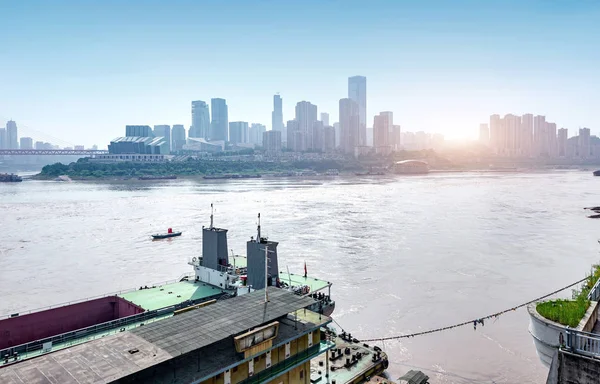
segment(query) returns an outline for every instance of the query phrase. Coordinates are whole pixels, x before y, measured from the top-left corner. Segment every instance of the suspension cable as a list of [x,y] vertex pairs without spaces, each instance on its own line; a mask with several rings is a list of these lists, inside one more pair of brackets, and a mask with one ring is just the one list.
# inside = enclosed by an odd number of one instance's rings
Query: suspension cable
[[583,282],[590,278],[586,277],[564,287],[542,296],[524,303],[508,309],[489,315],[475,319],[448,326],[410,334],[385,337],[366,339],[359,340],[362,342],[368,342],[403,339],[401,338],[407,338],[429,334],[472,324],[476,328],[477,324],[484,325],[484,321],[492,318],[496,318],[501,315],[526,306],[530,304],[544,299]]

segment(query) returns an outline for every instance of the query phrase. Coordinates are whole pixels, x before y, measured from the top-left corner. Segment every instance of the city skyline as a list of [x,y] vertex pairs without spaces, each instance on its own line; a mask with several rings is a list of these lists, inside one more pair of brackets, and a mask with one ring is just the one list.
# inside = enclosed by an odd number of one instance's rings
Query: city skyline
[[[223,97],[230,107],[229,120],[271,124],[273,94],[279,92],[283,99],[283,122],[292,119],[296,101],[308,100],[330,114],[330,122],[338,122],[338,100],[347,94],[347,76],[361,75],[368,78],[367,129],[378,111],[391,111],[405,130],[443,133],[447,138],[477,138],[477,125],[493,112],[522,114],[535,110],[573,130],[581,126],[600,127],[600,118],[593,113],[598,96],[600,77],[593,66],[600,54],[592,48],[599,26],[594,22],[600,14],[600,4],[532,1],[476,2],[471,1],[402,3],[393,1],[336,3],[309,1],[290,18],[291,4],[258,1],[251,4],[233,0],[226,3],[200,4],[180,0],[168,4],[131,2],[83,3],[68,1],[55,4],[34,1],[28,4],[12,3],[2,8],[5,21],[0,27],[0,34],[12,37],[5,42],[3,54],[11,59],[0,61],[0,83],[4,86],[0,101],[0,120],[14,119],[22,126],[87,145],[104,142],[107,137],[118,137],[123,126],[132,122],[148,124],[183,124],[189,128],[189,101]],[[297,61],[298,34],[302,34],[303,60]],[[215,17],[202,23],[197,23],[199,12],[208,12]],[[201,53],[211,51],[216,60],[204,60]],[[133,26],[130,14],[138,15]]]

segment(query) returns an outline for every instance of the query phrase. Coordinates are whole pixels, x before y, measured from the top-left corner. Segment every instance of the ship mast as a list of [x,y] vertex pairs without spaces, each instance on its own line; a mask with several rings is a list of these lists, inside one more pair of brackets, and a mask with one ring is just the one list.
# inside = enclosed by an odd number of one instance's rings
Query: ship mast
[[261,234],[260,217],[260,213],[258,213],[258,217],[257,236],[257,242],[260,243],[261,241]]
[[211,207],[210,224],[210,229],[213,229],[213,225],[214,211],[213,205],[211,202]]

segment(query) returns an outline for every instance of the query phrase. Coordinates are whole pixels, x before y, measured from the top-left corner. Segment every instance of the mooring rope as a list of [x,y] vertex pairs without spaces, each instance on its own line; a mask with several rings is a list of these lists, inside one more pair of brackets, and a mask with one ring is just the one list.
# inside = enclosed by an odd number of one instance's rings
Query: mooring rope
[[410,334],[385,337],[358,340],[361,342],[368,342],[392,340],[407,338],[429,334],[443,331],[468,325],[472,325],[476,328],[477,324],[484,325],[484,321],[489,319],[496,318],[501,315],[526,306],[530,304],[544,299],[583,282],[589,279],[589,276],[564,287],[542,296],[519,305],[496,313],[475,319],[448,326]]

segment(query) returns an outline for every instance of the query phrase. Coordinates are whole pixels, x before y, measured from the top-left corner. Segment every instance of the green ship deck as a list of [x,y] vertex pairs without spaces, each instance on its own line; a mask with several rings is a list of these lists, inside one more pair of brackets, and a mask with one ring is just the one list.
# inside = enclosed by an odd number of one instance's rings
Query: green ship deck
[[329,281],[322,280],[315,278],[309,276],[305,278],[303,275],[291,274],[280,272],[279,277],[280,281],[285,283],[290,284],[294,286],[304,285],[308,285],[310,288],[310,292],[318,291],[331,286],[332,285]]
[[148,311],[150,311],[176,305],[188,300],[194,301],[203,299],[226,292],[224,290],[202,283],[190,281],[179,281],[181,282],[172,283],[152,288],[137,290],[118,295],[118,296],[135,304]]

